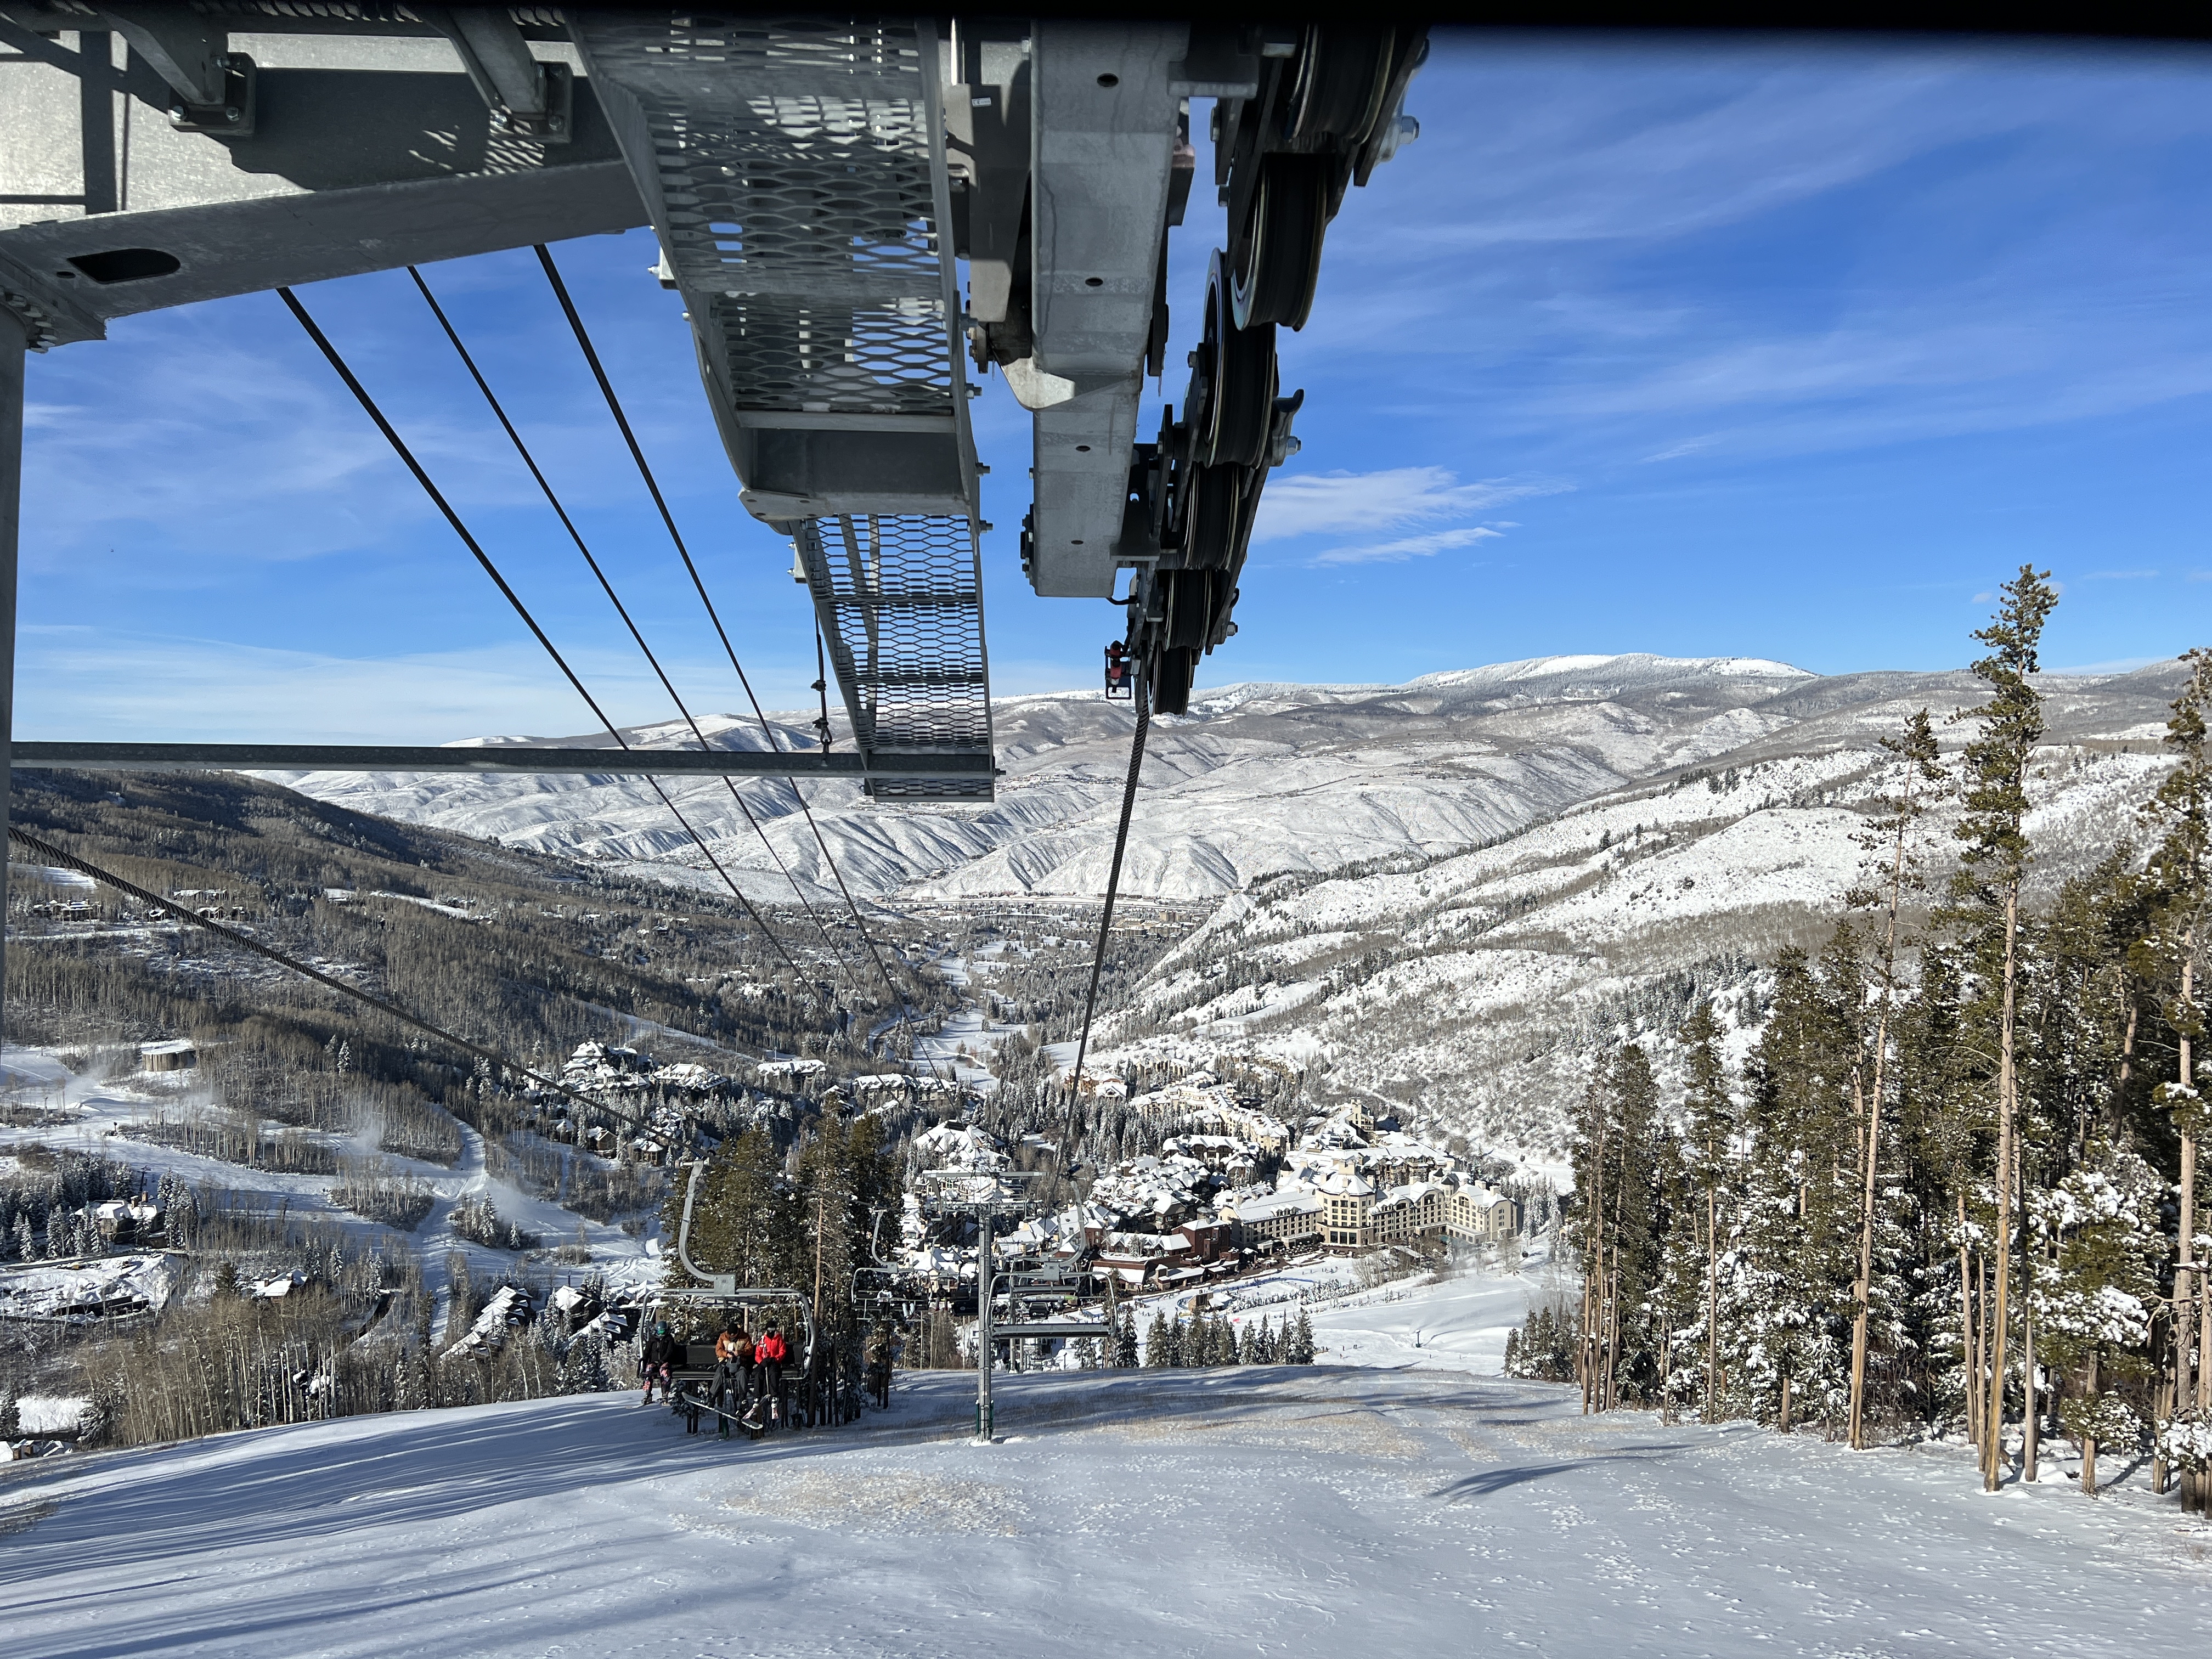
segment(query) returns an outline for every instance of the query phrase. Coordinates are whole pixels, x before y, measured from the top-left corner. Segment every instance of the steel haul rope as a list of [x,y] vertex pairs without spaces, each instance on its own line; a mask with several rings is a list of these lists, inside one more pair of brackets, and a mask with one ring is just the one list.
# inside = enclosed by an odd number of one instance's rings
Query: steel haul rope
[[[703,751],[713,748],[597,560],[417,268],[410,265],[409,273],[459,358],[525,465]],[[830,935],[793,873],[784,863],[732,779],[726,775],[721,780],[731,798],[767,850],[842,968],[844,953]]]
[[1067,1127],[1054,1170],[1051,1202],[1056,1202],[1058,1187],[1072,1152],[1080,1100],[1080,1084],[1103,966],[1151,718],[1149,687],[1139,687],[1137,699],[1136,722],[1094,960],[1086,995],[1075,1061],[1071,1077]]
[[[781,745],[744,669],[581,318],[548,246],[538,243],[535,252],[637,468],[740,683],[771,752],[781,752]],[[907,998],[896,981],[796,781],[792,789],[827,866],[854,916],[855,926],[900,1010],[900,1022],[908,1030],[910,1047],[917,1037]],[[825,694],[822,748],[829,749]]]
[[[279,287],[276,291],[457,534],[616,744],[625,751],[631,747],[557,649],[337,351],[289,287]],[[806,975],[656,779],[648,779],[658,798],[698,847],[749,915],[802,983]]]

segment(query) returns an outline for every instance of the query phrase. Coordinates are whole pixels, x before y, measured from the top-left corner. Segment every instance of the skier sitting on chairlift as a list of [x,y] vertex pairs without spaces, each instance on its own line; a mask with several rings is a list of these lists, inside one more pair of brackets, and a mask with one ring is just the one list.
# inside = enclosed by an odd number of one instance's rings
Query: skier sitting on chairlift
[[744,1325],[733,1322],[726,1326],[716,1344],[717,1359],[714,1403],[718,1413],[718,1437],[726,1440],[731,1437],[732,1419],[740,1414],[744,1407],[753,1361],[754,1344]]
[[756,1363],[760,1392],[766,1403],[769,1422],[780,1424],[782,1417],[781,1388],[783,1366],[789,1356],[787,1347],[779,1327],[772,1326],[756,1346]]
[[670,1398],[672,1369],[679,1354],[679,1349],[668,1324],[664,1321],[656,1324],[653,1333],[645,1343],[641,1359],[640,1370],[644,1389],[641,1404],[651,1405],[656,1382],[660,1386],[665,1404]]

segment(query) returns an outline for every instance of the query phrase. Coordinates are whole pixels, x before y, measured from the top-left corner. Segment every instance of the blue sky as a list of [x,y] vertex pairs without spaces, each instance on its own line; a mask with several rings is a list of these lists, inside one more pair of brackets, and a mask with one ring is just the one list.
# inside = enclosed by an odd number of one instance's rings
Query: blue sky
[[[1332,233],[1313,322],[1283,342],[1284,386],[1307,388],[1302,453],[1273,479],[1231,642],[1201,666],[1200,686],[1244,679],[1377,680],[1547,653],[1626,651],[1776,657],[1820,672],[1958,665],[1998,582],[2026,560],[2052,569],[2065,590],[2045,659],[2058,666],[2131,665],[2212,641],[2212,53],[2163,50],[1838,46],[1443,37],[1409,100],[1424,136],[1349,199]],[[271,295],[142,317],[32,362],[16,717],[22,737],[434,741],[490,732],[581,732],[589,720]],[[670,713],[401,273],[311,286],[301,293],[580,668],[624,720]],[[680,302],[650,280],[651,240],[641,232],[556,250],[741,649],[771,707],[811,702],[811,621],[784,544],[744,514],[699,390]],[[696,708],[735,708],[736,689],[528,252],[431,267],[428,275]],[[1001,694],[1089,684],[1119,614],[1100,602],[1036,600],[1017,565],[1028,422],[994,376],[975,408],[989,479],[986,579],[994,675]],[[1201,199],[1173,245],[1179,364],[1219,222]]]

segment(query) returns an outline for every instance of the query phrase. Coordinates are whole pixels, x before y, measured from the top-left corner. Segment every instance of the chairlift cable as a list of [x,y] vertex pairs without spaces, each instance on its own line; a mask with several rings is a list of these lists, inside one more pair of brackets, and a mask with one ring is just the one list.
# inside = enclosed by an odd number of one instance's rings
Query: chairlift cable
[[[583,321],[548,246],[534,244],[538,258],[635,465],[732,666],[772,753],[782,750],[729,637]],[[897,985],[798,783],[793,781],[793,791],[827,866],[850,908],[861,937],[900,1009],[901,1024],[907,1027],[910,1043],[917,1038],[907,999]]]
[[[616,744],[626,752],[631,747],[559,652],[358,379],[289,287],[280,287],[276,290],[431,500]],[[802,983],[807,976],[748,898],[714,856],[708,845],[676,805],[657,778],[647,777],[655,793],[704,854],[750,918]]]
[[1136,722],[1094,959],[1086,994],[1075,1060],[1071,1077],[1067,1124],[1055,1165],[1048,1206],[1056,1203],[1058,1187],[1072,1152],[1080,1098],[1080,1084],[1114,914],[1151,717],[1150,686],[1139,685],[1136,700]]
[[242,948],[321,984],[375,1007],[385,1014],[507,1072],[514,1073],[586,1109],[640,1129],[651,1129],[651,1123],[592,1099],[538,1072],[465,1039],[368,991],[316,969],[252,938],[155,893],[11,824],[8,837],[52,866],[66,868],[217,935]]
[[[418,269],[410,265],[407,271],[516,451],[703,751],[713,750],[708,739],[549,482]],[[787,866],[731,778],[725,775],[720,781],[801,903],[850,981],[851,969],[838,943],[833,939],[792,872]]]

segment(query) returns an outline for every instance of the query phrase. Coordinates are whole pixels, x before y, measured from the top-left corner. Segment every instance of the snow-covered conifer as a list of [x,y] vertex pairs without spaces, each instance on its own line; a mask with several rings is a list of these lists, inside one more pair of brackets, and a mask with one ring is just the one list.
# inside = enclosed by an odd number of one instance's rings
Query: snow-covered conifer
[[2081,1490],[2095,1493],[2099,1450],[2126,1450],[2140,1442],[2144,1426],[2125,1393],[2149,1370],[2144,1355],[2151,1334],[2151,1304],[2158,1291],[2157,1263],[2166,1249],[2159,1218],[2164,1185],[2140,1156],[2101,1142],[2092,1149],[2091,1160],[2031,1200],[2030,1236],[2035,1255],[2028,1301],[2039,1330],[2039,1358],[2061,1372],[2080,1371],[2080,1382],[2061,1404],[2060,1414],[2068,1433],[2082,1444]]

